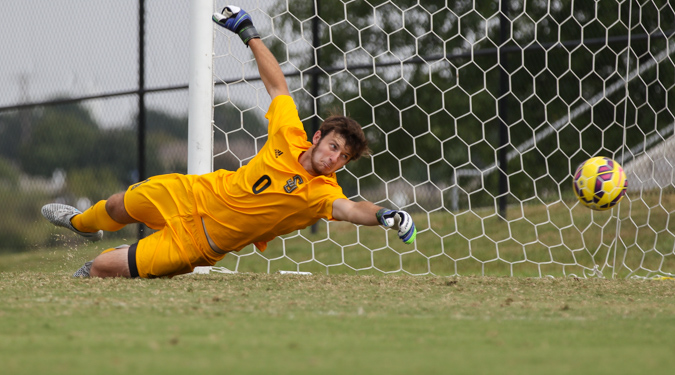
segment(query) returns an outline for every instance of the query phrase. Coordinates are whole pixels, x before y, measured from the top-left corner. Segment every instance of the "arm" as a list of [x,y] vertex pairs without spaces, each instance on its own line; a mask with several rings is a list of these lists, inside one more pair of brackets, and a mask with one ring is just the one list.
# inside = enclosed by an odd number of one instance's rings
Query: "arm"
[[377,212],[383,208],[367,201],[354,202],[347,199],[336,199],[333,204],[333,212],[332,214],[335,219],[342,221],[347,221],[355,224],[372,226],[381,225],[376,216]]
[[347,221],[355,224],[372,226],[377,225],[381,225],[387,228],[392,228],[397,229],[399,238],[406,244],[410,244],[415,241],[417,232],[416,227],[411,217],[407,212],[399,210],[389,210],[376,205],[367,201],[355,202],[343,198],[334,200],[332,214],[335,219],[343,221]]
[[265,45],[261,39],[251,39],[248,44],[255,57],[259,72],[262,80],[268,93],[272,99],[279,95],[290,95],[285,77],[276,59],[271,52]]
[[285,77],[276,59],[262,41],[259,34],[253,24],[251,16],[247,12],[236,6],[230,5],[224,8],[221,13],[217,13],[213,14],[212,19],[216,24],[229,30],[237,34],[241,39],[244,44],[251,48],[257,63],[259,72],[262,80],[268,93],[272,99],[279,95],[290,95]]

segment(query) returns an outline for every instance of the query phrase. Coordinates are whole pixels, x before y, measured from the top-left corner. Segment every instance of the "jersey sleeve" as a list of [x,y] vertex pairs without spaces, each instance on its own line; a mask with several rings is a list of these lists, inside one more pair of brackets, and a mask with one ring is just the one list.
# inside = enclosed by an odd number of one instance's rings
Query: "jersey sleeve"
[[300,120],[296,106],[292,98],[287,95],[280,95],[274,98],[265,116],[268,121],[268,134],[271,136],[278,132],[281,128],[289,126],[298,128],[304,132],[303,124]]
[[328,220],[334,221],[336,220],[333,216],[333,204],[335,200],[340,199],[347,199],[343,192],[341,187],[337,183],[336,181],[332,180],[331,182],[327,183],[320,189],[319,194],[320,198],[316,201],[318,205],[317,210],[320,216]]

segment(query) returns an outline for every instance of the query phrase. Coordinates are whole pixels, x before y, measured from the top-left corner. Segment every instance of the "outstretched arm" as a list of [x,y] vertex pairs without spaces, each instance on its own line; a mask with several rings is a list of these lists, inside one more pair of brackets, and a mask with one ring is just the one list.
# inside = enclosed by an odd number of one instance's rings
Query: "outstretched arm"
[[377,225],[381,225],[387,228],[397,229],[399,238],[406,244],[410,244],[415,241],[417,232],[416,228],[411,216],[407,212],[399,210],[390,210],[376,205],[367,201],[354,202],[347,199],[336,199],[333,204],[333,210],[332,214],[335,219],[343,221],[347,221],[355,224],[372,226]]
[[269,95],[273,99],[279,95],[290,95],[285,77],[276,59],[271,52],[265,45],[261,39],[251,39],[248,45],[253,53],[256,61],[261,78]]
[[252,18],[247,12],[236,6],[228,5],[219,13],[213,14],[212,18],[215,23],[237,34],[246,45],[251,48],[257,63],[259,72],[262,80],[268,93],[272,99],[279,95],[289,95],[288,87],[283,73],[276,59],[262,41],[259,34],[253,24]]
[[373,226],[380,224],[376,216],[377,212],[383,208],[367,201],[354,202],[347,199],[336,199],[333,204],[333,210],[332,214],[335,219],[342,221],[347,221],[355,224]]

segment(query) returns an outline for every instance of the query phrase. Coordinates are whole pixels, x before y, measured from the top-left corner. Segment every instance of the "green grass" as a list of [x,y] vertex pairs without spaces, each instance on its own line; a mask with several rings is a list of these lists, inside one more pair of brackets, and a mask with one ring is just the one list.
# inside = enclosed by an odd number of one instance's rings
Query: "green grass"
[[571,278],[453,277],[395,275],[327,275],[231,274],[191,275],[167,279],[141,280],[111,279],[73,279],[68,275],[107,245],[71,245],[65,248],[0,256],[0,361],[6,374],[119,374],[134,373],[167,374],[205,373],[272,374],[448,374],[567,374],[571,373],[610,374],[663,373],[675,367],[671,338],[675,336],[675,281],[584,279]]
[[[491,210],[414,214],[420,232],[415,246],[404,246],[392,231],[340,223],[320,224],[317,234],[308,229],[274,240],[263,254],[250,247],[228,256],[217,265],[239,270],[239,274],[186,275],[172,279],[138,280],[112,279],[74,279],[69,276],[85,262],[111,246],[135,242],[133,229],[96,244],[88,243],[48,226],[50,247],[0,255],[0,361],[6,374],[140,373],[163,374],[207,373],[340,374],[347,372],[370,374],[450,373],[557,374],[581,373],[604,374],[662,373],[673,369],[675,360],[670,339],[675,333],[675,280],[623,279],[631,274],[675,273],[675,221],[669,219],[675,208],[675,193],[625,201],[618,210],[599,213],[563,202],[510,206],[504,222]],[[617,279],[576,278],[598,264],[608,277],[616,263]],[[313,276],[278,275],[277,270],[311,271]]]
[[[624,199],[619,208],[606,212],[593,212],[572,201],[558,201],[545,205],[536,203],[508,206],[506,222],[489,209],[454,212],[438,211],[427,214],[413,213],[419,232],[415,245],[404,245],[393,230],[387,231],[380,227],[358,227],[344,222],[319,222],[316,234],[310,228],[274,239],[263,254],[250,245],[238,253],[229,254],[217,265],[241,272],[273,273],[279,270],[308,271],[317,274],[331,274],[374,275],[383,273],[450,276],[471,275],[531,277],[590,276],[596,265],[606,277],[652,276],[656,274],[675,274],[675,220],[670,219],[675,211],[675,193]],[[69,234],[42,221],[40,229],[59,234],[49,237],[50,244],[62,245],[68,240],[70,248],[89,248]],[[107,247],[136,241],[134,227],[106,238],[118,238],[98,245],[98,249],[87,254],[91,258]],[[72,257],[82,252],[70,251]],[[81,263],[89,259],[77,259]]]
[[220,264],[230,269],[248,272],[274,272],[278,270],[296,270],[327,274],[369,274],[394,273],[429,274],[445,276],[462,275],[515,276],[528,277],[590,275],[596,266],[607,276],[625,277],[675,273],[675,220],[670,219],[675,210],[675,194],[670,193],[661,195],[645,195],[637,199],[625,199],[618,208],[604,212],[596,212],[575,204],[576,200],[557,201],[546,205],[536,202],[508,207],[505,221],[492,209],[478,209],[450,213],[442,211],[413,215],[419,232],[414,246],[403,245],[392,230],[386,231],[379,227],[355,227],[349,223],[335,222],[320,222],[315,234],[309,229],[275,239],[262,254],[250,246],[235,254],[228,255]]

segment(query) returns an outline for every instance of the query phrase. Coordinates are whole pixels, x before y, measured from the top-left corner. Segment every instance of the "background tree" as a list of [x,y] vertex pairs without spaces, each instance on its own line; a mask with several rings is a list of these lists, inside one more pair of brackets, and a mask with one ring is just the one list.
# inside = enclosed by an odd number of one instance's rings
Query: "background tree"
[[[629,83],[627,101],[625,89],[602,95],[609,86],[624,79],[625,74],[667,48],[668,39],[664,37],[664,20],[658,10],[665,2],[611,4],[604,2],[531,1],[510,3],[507,18],[500,18],[499,2],[440,1],[377,1],[345,3],[339,0],[322,0],[316,10],[313,2],[294,0],[277,4],[272,49],[284,67],[304,73],[294,94],[304,118],[310,118],[316,109],[341,108],[365,126],[375,157],[349,166],[349,172],[360,178],[374,172],[387,182],[403,178],[412,184],[432,183],[441,187],[454,183],[453,175],[459,170],[479,172],[496,164],[501,148],[516,155],[504,169],[510,176],[509,193],[519,201],[536,196],[543,200],[549,193],[556,196],[580,161],[598,154],[614,157],[673,122],[671,112],[662,110],[673,106],[673,88],[654,84],[656,75],[663,82],[672,64],[662,64]],[[482,173],[482,178],[458,180],[461,202],[491,206],[499,193],[498,173]],[[516,153],[517,146],[534,141],[535,134],[549,130],[551,135]],[[501,121],[507,126],[509,145],[501,145],[499,137]],[[633,39],[627,40],[630,25],[638,23],[627,16],[639,17],[642,27],[631,31]],[[508,93],[502,93],[499,80],[506,73]],[[360,183],[382,185],[378,178],[365,178]],[[315,78],[319,85],[318,97],[310,95]],[[355,179],[346,174],[347,187],[355,185]],[[509,34],[502,37],[500,23],[504,22]],[[578,109],[581,113],[565,122],[568,115]],[[500,103],[508,110],[499,113]],[[319,26],[313,35],[313,21]],[[589,102],[599,95],[600,101]]]

